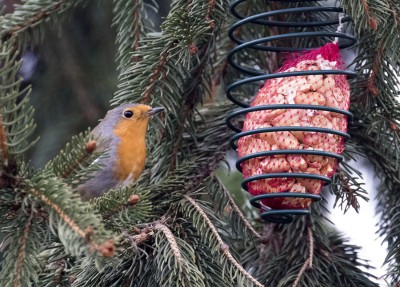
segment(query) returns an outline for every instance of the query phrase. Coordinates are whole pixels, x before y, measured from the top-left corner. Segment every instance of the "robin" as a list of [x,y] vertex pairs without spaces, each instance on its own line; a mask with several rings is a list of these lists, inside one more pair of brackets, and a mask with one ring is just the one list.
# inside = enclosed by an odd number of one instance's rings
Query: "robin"
[[104,153],[95,162],[100,164],[101,168],[93,173],[88,181],[77,188],[83,200],[88,200],[102,195],[109,190],[121,186],[125,186],[137,180],[144,168],[146,157],[146,133],[149,121],[152,116],[159,113],[165,109],[162,107],[157,107],[153,108],[149,106],[141,104],[125,104],[109,111],[91,133],[96,141],[97,145],[96,150]]

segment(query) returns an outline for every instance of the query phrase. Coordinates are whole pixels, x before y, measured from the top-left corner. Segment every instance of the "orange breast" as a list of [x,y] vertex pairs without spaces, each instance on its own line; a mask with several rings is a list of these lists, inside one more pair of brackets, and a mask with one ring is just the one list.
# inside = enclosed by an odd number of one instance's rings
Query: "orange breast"
[[133,182],[138,178],[144,169],[146,157],[146,142],[145,137],[146,135],[147,123],[136,122],[132,123],[123,122],[123,123],[118,124],[114,130],[114,134],[119,137],[120,141],[117,150],[117,157],[115,169],[118,180],[123,181],[128,179]]

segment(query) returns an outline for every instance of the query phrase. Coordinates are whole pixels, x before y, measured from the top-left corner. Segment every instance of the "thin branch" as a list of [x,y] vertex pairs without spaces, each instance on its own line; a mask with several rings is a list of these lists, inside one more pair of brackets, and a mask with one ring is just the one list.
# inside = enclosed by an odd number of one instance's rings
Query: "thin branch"
[[7,166],[8,164],[8,157],[7,140],[6,133],[1,116],[0,114],[0,147],[1,157],[4,165]]
[[293,287],[297,287],[303,275],[307,269],[312,268],[313,263],[314,249],[314,241],[312,227],[308,226],[307,228],[308,234],[309,251],[309,255],[308,257],[302,266],[292,286]]
[[[139,27],[140,13],[140,9],[139,0],[135,0],[133,9],[134,11],[134,26],[133,35],[134,37],[132,45],[133,51],[139,51],[140,31]],[[137,61],[141,60],[140,59],[140,57],[139,57],[135,56],[137,57],[132,57],[132,60]]]
[[311,227],[309,225],[307,229],[308,229],[309,245],[309,257],[310,261],[309,264],[309,268],[312,268],[313,263],[314,251],[314,242],[313,231]]
[[107,240],[99,244],[93,241],[93,235],[94,231],[92,226],[88,226],[85,230],[82,230],[75,221],[62,210],[62,208],[55,203],[51,201],[51,199],[37,190],[31,188],[30,193],[42,200],[45,204],[54,210],[63,220],[77,235],[85,240],[88,244],[92,250],[96,250],[104,256],[109,257],[113,256],[115,251],[115,247],[113,239]]
[[97,143],[93,140],[86,143],[85,148],[86,153],[84,154],[74,162],[74,164],[63,171],[62,174],[59,175],[60,177],[65,179],[66,178],[78,167],[89,158],[91,154],[95,151]]
[[185,128],[185,123],[189,114],[191,110],[191,108],[190,107],[186,105],[183,112],[181,122],[177,135],[177,139],[174,144],[172,151],[171,162],[170,166],[172,171],[173,170],[176,168],[176,161],[177,155],[179,151],[181,146],[182,138]]
[[259,282],[246,271],[236,260],[229,251],[229,246],[225,244],[222,244],[221,246],[221,250],[222,252],[228,260],[229,261],[230,261],[232,265],[242,273],[244,274],[246,278],[250,280],[254,284],[259,287],[264,287],[264,285]]
[[216,178],[217,180],[222,188],[223,188],[225,196],[228,198],[229,203],[233,209],[238,215],[246,227],[255,237],[260,238],[261,238],[261,236],[252,226],[246,218],[240,209],[235,202],[229,191],[226,188],[222,182],[217,176]]
[[108,210],[104,212],[102,212],[102,215],[103,219],[109,219],[118,213],[122,212],[124,210],[128,209],[129,207],[133,207],[140,201],[140,197],[136,194],[132,194],[126,201],[127,202],[122,202],[113,208]]
[[24,231],[21,238],[21,244],[18,253],[17,263],[16,267],[15,276],[13,282],[13,287],[17,287],[21,286],[19,280],[22,273],[23,264],[25,260],[25,251],[28,237],[32,221],[32,216],[30,216],[27,220],[26,224],[25,225]]
[[193,205],[196,210],[200,213],[207,224],[216,238],[218,242],[221,246],[225,245],[224,241],[223,241],[214,225],[203,210],[196,202],[196,201],[187,195],[183,195],[184,198]]
[[56,263],[59,267],[55,270],[54,279],[54,286],[61,286],[62,281],[62,277],[65,267],[65,263],[61,260]]
[[89,232],[93,232],[93,231],[89,229],[85,230],[82,230],[75,221],[64,212],[61,207],[56,204],[56,203],[52,202],[50,198],[49,198],[45,195],[34,189],[31,189],[30,192],[31,193],[40,199],[47,205],[53,209],[63,220],[66,224],[67,223],[70,227],[79,237],[83,238],[87,238]]
[[379,91],[375,84],[375,81],[379,71],[384,54],[384,47],[383,43],[384,39],[382,39],[379,43],[378,48],[371,73],[367,83],[367,89],[373,96],[377,96],[379,93]]
[[161,53],[160,58],[155,69],[152,73],[149,78],[147,87],[146,88],[143,93],[143,98],[141,102],[145,104],[149,103],[150,99],[150,95],[151,95],[154,89],[154,85],[155,85],[157,79],[159,79],[160,75],[164,69],[165,65],[166,65],[170,47],[171,47],[171,44],[166,46],[163,52]]
[[400,33],[400,17],[397,12],[396,10],[395,3],[394,5],[393,0],[387,0],[388,2],[388,4],[390,8],[392,15],[396,22],[397,29]]
[[186,195],[182,195],[196,210],[202,217],[220,245],[220,249],[222,253],[232,265],[236,268],[248,279],[254,284],[259,287],[264,287],[264,285],[263,285],[259,282],[240,265],[232,255],[229,251],[229,246],[226,245],[220,236],[216,228],[201,207],[197,204],[195,200],[190,197]]
[[210,16],[215,8],[216,2],[215,0],[209,0],[208,2],[206,16],[205,15],[205,20],[210,23],[210,27],[213,28],[215,28],[215,24],[214,20]]
[[180,270],[182,267],[182,263],[183,259],[179,249],[179,247],[172,232],[171,231],[166,225],[159,223],[158,223],[153,227],[157,230],[159,230],[163,232],[168,241],[171,248],[178,263]]
[[154,236],[154,232],[152,231],[145,233],[141,233],[137,235],[132,236],[131,238],[137,245],[142,244],[147,241],[152,237]]
[[368,23],[373,30],[376,31],[378,26],[377,27],[377,22],[375,18],[373,17],[371,12],[369,8],[369,6],[367,0],[360,0],[366,14],[368,18]]
[[[5,29],[0,34],[3,40],[6,40],[10,38],[15,34],[17,34],[21,32],[30,27],[32,27],[36,25],[47,18],[52,14],[64,8],[63,5],[64,4],[72,1],[69,0],[63,0],[53,3],[44,9],[37,11],[36,15],[31,15],[26,21],[20,24],[18,24],[12,29],[8,29],[10,30]],[[18,10],[15,10],[13,15],[19,12]]]
[[309,268],[310,260],[310,258],[307,258],[307,259],[302,266],[302,267],[299,272],[296,278],[296,279],[293,284],[292,287],[297,287],[300,282],[302,276],[306,270],[307,269]]

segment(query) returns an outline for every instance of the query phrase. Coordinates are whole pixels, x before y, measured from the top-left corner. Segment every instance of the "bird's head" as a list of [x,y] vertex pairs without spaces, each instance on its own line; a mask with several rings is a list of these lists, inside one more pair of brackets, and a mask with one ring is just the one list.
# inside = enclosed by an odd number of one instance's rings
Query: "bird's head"
[[101,134],[106,137],[110,137],[117,136],[119,137],[127,135],[131,132],[137,134],[141,133],[145,133],[150,119],[152,116],[157,114],[163,111],[165,109],[162,107],[157,107],[153,108],[147,105],[141,104],[124,104],[109,111],[106,116],[96,128],[96,134]]
[[148,125],[149,119],[154,115],[159,113],[165,109],[162,107],[157,107],[153,108],[147,105],[139,104],[128,104],[122,106],[118,109],[120,118],[114,128],[114,134],[118,136],[125,135],[127,131],[131,131],[137,133],[135,132],[145,131]]

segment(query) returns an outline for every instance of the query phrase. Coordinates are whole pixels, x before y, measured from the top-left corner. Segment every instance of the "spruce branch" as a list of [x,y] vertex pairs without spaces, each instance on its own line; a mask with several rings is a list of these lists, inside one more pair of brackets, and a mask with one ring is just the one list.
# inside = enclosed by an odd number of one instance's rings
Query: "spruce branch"
[[20,89],[22,78],[17,75],[23,61],[18,60],[18,51],[16,51],[13,41],[5,43],[0,43],[0,122],[0,188],[5,190],[15,187],[20,183],[23,172],[23,156],[26,150],[35,144],[35,140],[30,140],[30,136],[33,132],[35,127],[33,120],[33,108],[28,105],[30,88]]
[[100,165],[95,163],[95,160],[101,155],[97,148],[101,145],[101,142],[96,142],[92,137],[89,130],[72,137],[70,142],[66,144],[63,150],[60,151],[58,155],[46,164],[44,170],[51,172],[62,179],[74,188],[87,181],[91,174],[101,168]]
[[21,161],[25,151],[35,144],[35,140],[29,140],[30,135],[33,133],[35,126],[33,119],[33,108],[28,104],[30,91],[30,86],[21,89],[22,78],[18,74],[22,61],[17,59],[19,54],[14,47],[14,41],[4,43],[0,43],[0,106],[1,128],[1,141],[2,159],[3,165],[7,165],[6,161],[13,160],[14,162]]
[[43,194],[36,190],[33,189],[29,191],[29,192],[37,197],[41,200],[48,206],[54,210],[61,217],[65,223],[67,223],[70,227],[78,236],[82,238],[86,238],[88,237],[88,233],[92,233],[90,229],[83,230],[67,215],[65,213],[61,208],[61,207],[54,203],[47,197]]
[[132,53],[140,51],[141,40],[146,34],[153,31],[153,24],[147,12],[149,10],[158,11],[158,4],[154,1],[149,1],[151,2],[140,0],[129,1],[123,0],[116,0],[114,3],[114,10],[113,8],[114,15],[113,24],[117,29],[116,43],[118,47],[118,51],[116,59],[119,64],[118,69],[122,70],[133,63],[141,60],[141,56],[132,56]]
[[28,218],[25,224],[24,230],[21,238],[21,242],[18,253],[18,258],[16,264],[15,276],[13,280],[13,287],[17,287],[20,286],[20,277],[22,273],[23,265],[23,263],[25,259],[25,252],[27,241],[27,237],[28,237],[31,225],[31,221],[32,217]]
[[[36,212],[32,209],[27,209],[30,200],[27,200],[20,210],[14,214],[8,213],[8,217],[2,219],[3,224],[2,231],[3,237],[1,246],[4,253],[1,264],[0,279],[1,286],[9,287],[20,286],[31,286],[31,281],[38,282],[38,274],[43,265],[39,257],[39,250],[42,246],[44,233],[40,221],[36,219]],[[4,199],[5,194],[4,191],[1,191],[1,198]],[[4,204],[4,200],[2,200],[2,204]]]
[[[368,21],[369,26],[374,30],[376,31],[377,29],[377,24],[378,26],[376,19],[372,16],[372,12],[371,12],[367,1],[365,0],[361,0],[361,5],[365,13],[366,17],[366,18]],[[364,14],[363,12],[362,14]]]
[[3,165],[6,166],[8,165],[8,153],[7,142],[7,138],[5,128],[0,114],[0,154]]
[[203,242],[195,227],[188,220],[177,218],[179,223],[179,227],[176,231],[177,236],[192,246],[195,251],[194,256],[196,265],[204,276],[205,280],[204,281],[205,286],[209,287],[218,286],[222,286],[231,287],[239,285],[241,286],[246,285],[237,282],[225,269],[225,263],[221,258],[220,253],[214,252],[207,244]]
[[[207,230],[203,236],[212,239],[216,243],[209,242],[211,248],[216,251],[221,252],[225,259],[241,273],[243,277],[256,286],[264,286],[259,282],[244,269],[236,260],[232,255],[229,250],[228,245],[223,241],[216,228],[207,215],[199,205],[194,199],[187,195],[183,195],[184,200],[190,204],[194,208],[196,212],[196,219],[192,219],[194,224],[198,230],[203,230],[205,227]],[[191,211],[185,206],[184,202],[181,202],[179,206],[182,212],[187,216],[194,217],[190,214],[194,211]]]
[[[360,40],[357,46],[357,55],[352,64],[358,73],[358,78],[352,82],[352,95],[353,103],[352,107],[355,111],[356,117],[361,119],[371,112],[375,113],[381,111],[380,113],[387,113],[395,107],[396,103],[397,91],[399,86],[398,71],[396,60],[400,53],[399,49],[388,49],[388,47],[397,47],[400,41],[398,36],[400,32],[397,28],[396,20],[391,14],[391,10],[386,6],[375,4],[377,9],[374,13],[377,18],[378,25],[373,33],[363,24],[366,20],[367,14],[358,14],[357,7],[348,7],[348,1],[343,1],[350,14],[355,14],[354,25],[355,29],[359,34]],[[372,111],[373,106],[380,108],[378,110]]]
[[158,286],[171,286],[173,285],[185,287],[198,286],[205,286],[204,280],[204,276],[197,267],[195,263],[194,249],[186,242],[178,237],[175,236],[169,227],[159,221],[152,228],[156,230],[155,235],[155,241],[154,254],[155,258],[153,263],[156,270],[159,270],[155,274]]
[[311,269],[313,264],[314,250],[314,246],[313,231],[311,227],[308,227],[307,230],[308,231],[309,255],[307,259],[306,259],[297,276],[292,286],[292,287],[296,287],[299,285],[301,278],[306,270],[309,269]]
[[377,48],[377,52],[375,58],[373,62],[372,68],[366,86],[367,91],[373,95],[373,96],[377,96],[379,94],[379,90],[376,85],[376,79],[379,73],[379,69],[381,64],[383,60],[385,46],[384,48],[384,39],[382,39],[378,44]]
[[160,58],[155,64],[153,71],[151,72],[145,85],[146,88],[144,89],[142,98],[141,102],[147,104],[151,103],[150,102],[150,95],[154,93],[155,86],[159,83],[157,82],[165,77],[168,70],[166,68],[167,61],[170,49],[172,49],[173,45],[172,43],[168,45],[161,51]]
[[[386,203],[386,205],[389,209],[384,211],[377,209],[382,215],[382,220],[388,219],[386,220],[388,221],[381,225],[379,232],[379,234],[388,244],[388,252],[385,259],[385,262],[388,266],[388,273],[384,276],[387,280],[391,279],[391,282],[394,283],[399,281],[400,259],[400,255],[399,238],[398,234],[399,230],[399,225],[395,225],[400,222],[400,215],[398,209],[399,204],[400,206],[400,201],[398,201],[390,204]],[[380,197],[380,205],[383,201]]]
[[356,1],[340,0],[346,9],[346,13],[352,17],[353,25],[359,39],[356,49],[357,55],[352,64],[359,77],[351,82],[352,92],[351,109],[357,119],[354,124],[355,128],[350,128],[349,132],[352,137],[362,148],[374,166],[377,175],[382,183],[378,191],[378,204],[377,211],[381,218],[379,225],[379,234],[392,234],[395,238],[384,237],[388,244],[388,250],[391,255],[387,258],[386,262],[390,262],[389,267],[393,283],[398,281],[399,276],[392,274],[399,274],[399,267],[400,254],[396,244],[398,230],[399,219],[393,210],[397,208],[400,201],[398,193],[400,180],[398,172],[400,160],[399,148],[399,137],[396,131],[396,126],[400,118],[398,111],[399,107],[398,97],[400,84],[398,59],[400,54],[399,46],[400,42],[399,16],[399,4],[392,0],[378,1]]
[[177,272],[182,272],[182,263],[183,259],[177,243],[175,238],[173,234],[169,228],[165,225],[161,223],[158,223],[154,225],[154,229],[163,233],[163,234],[167,240],[172,251],[176,262],[177,267],[178,265],[179,271]]
[[355,30],[358,35],[362,35],[366,31],[370,30],[377,31],[387,24],[386,22],[387,18],[391,13],[387,1],[382,2],[378,1],[372,1],[364,0],[356,1],[342,0],[340,1],[345,8],[347,13],[352,19],[355,25]]
[[111,191],[93,201],[94,208],[102,215],[104,222],[108,228],[115,230],[122,231],[130,227],[134,224],[144,223],[150,221],[152,212],[154,208],[153,204],[150,199],[152,198],[151,189],[147,190],[141,190],[133,186],[129,186]]
[[[334,207],[339,206],[346,213],[351,206],[358,213],[360,206],[359,201],[358,201],[360,197],[363,200],[368,201],[367,192],[364,187],[364,182],[358,182],[358,179],[362,179],[362,176],[351,166],[344,162],[339,167],[333,177],[332,183],[329,187],[331,192],[336,196]],[[356,175],[353,174],[356,173]]]
[[87,162],[90,157],[91,153],[92,155],[93,153],[96,148],[96,141],[92,140],[88,142],[87,142],[84,149],[86,153],[81,155],[81,156],[76,159],[75,163],[66,169],[64,171],[60,176],[62,178],[66,178],[70,176],[78,166],[82,165],[82,163]]
[[219,245],[219,248],[222,250],[225,245],[216,228],[206,214],[202,209],[196,202],[195,200],[187,195],[183,195],[184,199],[190,203],[201,216],[210,230],[211,233],[215,238]]
[[[153,231],[149,231],[148,242],[144,241],[140,243],[133,241],[129,231],[121,234],[116,242],[116,252],[115,256],[111,258],[107,257],[94,258],[90,257],[81,257],[67,273],[68,277],[73,281],[72,286],[80,287],[87,286],[107,286],[112,287],[127,286],[148,286],[149,282],[155,282],[155,285],[150,286],[158,286],[154,278],[141,285],[139,283],[145,275],[146,271],[152,266],[153,258],[151,254],[153,250],[150,245],[153,241]],[[154,277],[154,270],[156,269],[151,268],[153,277]]]
[[220,179],[221,178],[215,177],[218,182],[222,190],[223,195],[227,198],[228,203],[232,208],[234,212],[238,215],[245,228],[249,230],[252,235],[256,238],[261,238],[261,236],[253,227],[247,219],[243,213],[237,205],[229,191],[226,188]]
[[400,5],[399,7],[398,3],[393,2],[393,0],[387,0],[388,6],[389,4],[390,12],[391,13],[393,18],[396,20],[397,25],[397,29],[400,33],[400,14],[399,16],[400,10]]
[[[393,128],[390,120],[383,116],[377,115],[377,119],[371,120],[372,116],[368,117],[364,122],[358,123],[352,134],[353,138],[361,144],[366,155],[374,166],[376,175],[380,179],[381,183],[378,190],[377,201],[378,199],[377,212],[380,216],[381,220],[379,224],[379,233],[388,244],[388,255],[385,261],[388,265],[389,272],[387,277],[396,283],[400,277],[398,276],[400,268],[400,252],[397,241],[399,237],[400,227],[400,216],[397,211],[400,203],[400,196],[398,192],[400,185],[400,181],[399,168],[400,164],[399,155],[399,148],[400,138],[398,132]],[[373,122],[378,122],[379,119],[379,124],[373,124]]]
[[[357,255],[358,247],[347,244],[341,235],[337,233],[324,217],[321,211],[321,206],[314,204],[312,208],[312,218],[297,218],[293,223],[284,225],[274,224],[266,225],[268,240],[260,240],[262,252],[258,252],[250,245],[242,256],[244,268],[252,270],[253,275],[267,286],[294,286],[292,285],[313,287],[328,286],[378,286],[370,280],[374,277],[367,272],[361,271],[360,267],[369,268]],[[312,269],[309,268],[312,263]]]
[[69,11],[78,4],[82,0],[60,0],[56,1],[48,0],[43,1],[29,0],[20,5],[16,5],[13,13],[0,16],[0,39],[3,41],[19,37],[18,43],[28,44],[32,40],[38,42],[43,36],[42,34],[44,26],[48,24],[50,26],[60,20],[62,14]]
[[141,14],[139,11],[139,0],[135,0],[134,3],[134,9],[133,7],[134,13],[134,24],[133,22],[134,29],[132,35],[133,33],[133,42],[132,47],[133,45],[133,51],[138,51],[139,49],[139,42],[140,38],[139,29],[139,18]]
[[[114,246],[113,239],[110,239],[110,234],[105,231],[97,214],[92,211],[88,212],[90,209],[85,203],[81,202],[77,195],[73,195],[65,184],[62,183],[49,172],[35,174],[30,181],[25,183],[24,192],[32,195],[43,204],[44,208],[49,215],[49,224],[54,232],[59,238],[64,245],[67,251],[73,255],[78,256],[85,251],[89,254],[95,251],[104,256],[113,256],[114,252]],[[70,232],[65,232],[67,228]]]

